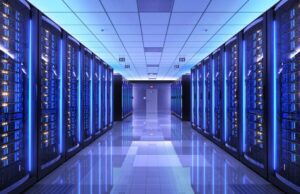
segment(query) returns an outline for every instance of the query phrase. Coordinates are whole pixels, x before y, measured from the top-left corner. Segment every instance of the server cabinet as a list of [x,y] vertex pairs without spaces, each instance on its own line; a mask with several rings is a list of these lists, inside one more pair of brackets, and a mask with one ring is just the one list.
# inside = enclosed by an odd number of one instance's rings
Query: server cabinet
[[113,71],[108,65],[107,78],[107,96],[108,102],[107,100],[108,105],[107,103],[108,109],[107,113],[108,115],[107,121],[108,125],[108,128],[111,128],[113,123]]
[[204,59],[203,64],[206,71],[205,72],[205,88],[207,96],[206,95],[205,102],[206,106],[205,107],[206,121],[206,125],[203,131],[206,135],[211,134],[212,130],[212,109],[213,111],[212,102],[212,72],[211,57],[206,57],[208,58]]
[[93,132],[92,119],[92,103],[93,99],[92,94],[92,70],[93,72],[92,65],[93,61],[92,60],[92,54],[88,49],[84,48],[83,51],[82,72],[81,79],[82,91],[82,95],[81,97],[82,101],[82,105],[81,109],[82,113],[82,133],[83,142],[86,144],[90,143],[92,139]]
[[224,76],[225,83],[224,96],[224,138],[225,146],[228,152],[234,153],[236,157],[239,152],[240,148],[240,123],[239,125],[240,119],[240,107],[239,103],[240,89],[239,91],[240,83],[240,67],[239,44],[239,39],[237,35],[225,43],[225,53]]
[[198,66],[199,69],[198,74],[198,82],[199,89],[198,87],[199,92],[199,96],[198,98],[199,104],[198,108],[199,114],[199,125],[197,128],[202,132],[206,125],[206,119],[205,108],[206,110],[205,104],[206,100],[205,89],[205,67],[201,62]]
[[266,85],[266,74],[267,76],[266,67],[266,20],[264,15],[256,20],[243,30],[243,34],[244,38],[243,43],[243,78],[243,125],[242,123],[243,131],[243,158],[246,163],[251,167],[262,175],[266,177],[267,161],[267,135],[266,111],[267,111],[265,98],[267,94]]
[[223,94],[222,96],[223,90],[223,78],[222,74],[223,60],[223,53],[224,49],[223,46],[222,46],[214,52],[212,58],[213,56],[212,71],[212,108],[213,106],[212,112],[213,110],[212,117],[212,133],[213,139],[217,141],[217,143],[220,143],[222,138],[223,130],[222,132],[223,126],[222,128],[223,122],[223,115],[222,117],[223,111]]
[[81,129],[79,123],[80,118],[79,115],[79,101],[78,103],[80,93],[79,86],[79,62],[80,48],[80,44],[77,40],[72,37],[68,35],[66,38],[66,59],[65,63],[66,65],[66,69],[64,74],[65,80],[65,86],[64,84],[65,92],[65,107],[64,111],[65,121],[64,126],[66,134],[65,135],[65,144],[64,142],[66,153],[67,158],[72,155],[78,151],[80,147],[80,134],[79,130]]
[[196,93],[197,89],[196,74],[196,67],[194,67],[191,71],[191,95],[192,93],[191,98],[191,123],[192,127],[196,128],[196,124],[197,116],[196,114],[197,110],[197,100]]
[[100,135],[102,131],[101,122],[101,67],[102,63],[100,59],[97,57],[95,57],[94,62],[93,71],[94,69],[93,76],[93,119],[93,129],[95,133],[95,135]]
[[62,33],[60,28],[50,20],[44,16],[40,16],[39,35],[39,56],[38,79],[38,131],[38,163],[39,177],[43,176],[59,164],[63,157],[62,153],[63,151],[62,143],[63,145],[62,122],[62,80],[62,52],[63,48],[62,41]]
[[106,96],[106,73],[107,69],[105,64],[103,63],[101,74],[102,75],[101,88],[101,103],[102,107],[101,112],[102,112],[101,121],[101,126],[103,130],[106,130],[107,126],[106,125],[106,116],[107,118],[106,111],[107,107],[106,106],[107,101]]
[[0,4],[1,16],[0,15],[1,23],[0,33],[1,37],[0,43],[1,77],[1,85],[0,89],[1,95],[1,109],[0,116],[1,120],[0,135],[0,193],[20,192],[20,187],[25,188],[35,180],[35,171],[34,166],[36,158],[33,153],[35,153],[35,139],[33,139],[35,132],[34,116],[32,110],[34,107],[31,102],[33,100],[32,89],[33,80],[32,75],[34,71],[32,67],[32,41],[33,35],[32,22],[30,17],[31,7],[25,2],[0,0]]
[[300,33],[299,29],[300,19],[300,5],[299,1],[293,0],[289,1],[282,1],[274,8],[272,13],[273,20],[269,29],[272,29],[268,35],[273,38],[268,39],[273,43],[269,51],[273,51],[271,55],[271,60],[273,65],[271,73],[273,84],[272,91],[273,93],[270,105],[271,119],[272,125],[271,142],[269,151],[270,151],[270,172],[269,176],[272,182],[274,182],[288,193],[300,193],[300,133],[299,128],[300,124],[299,99],[299,88],[300,76],[299,72],[300,56],[299,52],[300,42]]

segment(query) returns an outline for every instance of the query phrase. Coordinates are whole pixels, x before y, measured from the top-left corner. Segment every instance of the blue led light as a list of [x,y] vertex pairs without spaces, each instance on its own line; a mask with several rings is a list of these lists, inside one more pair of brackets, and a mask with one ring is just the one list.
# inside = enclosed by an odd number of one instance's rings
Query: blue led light
[[196,73],[196,89],[197,93],[196,98],[196,106],[197,104],[196,111],[196,124],[198,128],[199,123],[200,125],[199,120],[199,108],[200,110],[199,98],[200,94],[199,96],[199,68],[197,68]]
[[192,91],[191,100],[192,106],[191,105],[192,108],[192,112],[191,110],[192,115],[191,113],[192,117],[192,123],[194,123],[194,110],[193,112],[194,106],[194,74],[192,71],[191,76],[191,85]]
[[99,75],[98,82],[98,93],[99,91],[98,100],[98,129],[102,128],[101,127],[101,67],[99,64],[99,68],[98,75]]
[[78,141],[81,142],[81,58],[80,51],[78,51],[78,83],[79,81],[78,88],[78,115],[77,113],[78,117],[78,121],[77,119],[78,125]]
[[63,69],[63,41],[61,38],[60,43],[60,67],[59,65],[60,71],[59,90],[59,138],[60,142],[59,145],[60,153],[64,152],[63,151],[63,138],[62,140],[63,132],[63,107],[62,109],[63,103]]
[[113,120],[113,94],[112,96],[113,92],[112,94],[113,90],[112,92],[113,86],[113,77],[112,72],[110,72],[111,76],[111,80],[109,81],[111,81],[110,86],[110,119],[111,119],[110,121],[112,124]]
[[90,61],[90,77],[91,75],[90,80],[90,135],[94,134],[93,133],[93,63],[91,58]]
[[277,117],[276,119],[277,111],[277,42],[276,37],[277,39],[276,30],[276,22],[274,19],[273,24],[273,93],[274,91],[273,96],[273,169],[276,170],[277,166]]
[[28,85],[29,89],[28,94],[29,92],[28,101],[28,170],[31,171],[32,171],[32,20],[30,20],[29,23],[29,54],[28,73]]
[[206,67],[207,66],[203,65],[203,129],[206,129],[206,116],[205,112],[206,106],[206,84],[205,86],[206,78]]
[[213,61],[212,64],[212,75],[211,80],[212,84],[211,82],[212,92],[212,108],[211,106],[212,110],[212,135],[215,135],[215,86],[214,88],[215,80],[215,59],[211,60]]
[[242,144],[242,151],[245,152],[246,148],[246,77],[246,72],[245,74],[246,68],[246,43],[244,39],[243,44],[243,52],[242,56],[243,58],[242,75]]
[[224,142],[228,141],[227,140],[227,118],[228,120],[227,115],[227,53],[225,50],[224,57],[224,84],[223,82],[224,86],[224,110],[223,108],[224,114]]

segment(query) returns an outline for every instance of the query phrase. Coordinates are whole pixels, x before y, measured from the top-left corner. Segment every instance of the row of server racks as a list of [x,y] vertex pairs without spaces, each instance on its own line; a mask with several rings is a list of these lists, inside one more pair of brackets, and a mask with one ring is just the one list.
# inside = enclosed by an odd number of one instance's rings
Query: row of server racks
[[295,0],[281,1],[212,53],[192,69],[191,74],[191,102],[192,112],[191,123],[194,128],[243,162],[258,173],[288,193],[300,193],[300,81],[300,2]]
[[113,122],[112,95],[113,70],[99,58],[28,3],[22,0],[0,0],[1,19],[0,36],[0,69],[0,95],[1,101],[0,116],[1,120],[0,131],[0,193],[19,193],[54,169],[112,126]]
[[114,82],[113,80],[114,87],[113,85],[114,91],[114,120],[116,121],[120,121],[126,118],[132,114],[133,110],[133,85],[121,75],[119,74],[114,74]]
[[179,79],[172,83],[171,84],[171,110],[172,114],[181,119],[185,121],[190,121],[190,98],[191,100],[190,94],[191,92],[190,87],[191,83],[190,78],[190,74],[185,74],[187,75],[182,75]]

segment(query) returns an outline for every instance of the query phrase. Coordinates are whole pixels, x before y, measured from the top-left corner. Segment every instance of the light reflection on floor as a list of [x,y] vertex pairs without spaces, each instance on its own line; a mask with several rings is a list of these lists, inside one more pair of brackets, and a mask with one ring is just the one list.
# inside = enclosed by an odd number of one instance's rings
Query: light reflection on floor
[[169,114],[149,115],[136,114],[122,122],[115,123],[114,128],[103,136],[98,139],[64,164],[32,187],[27,193],[51,193],[55,194],[64,193],[78,194],[115,193],[132,193],[136,194],[149,193],[161,193],[165,194],[170,193],[199,193],[203,194],[260,193],[280,193],[274,187],[228,154],[193,130],[188,122],[182,122]]

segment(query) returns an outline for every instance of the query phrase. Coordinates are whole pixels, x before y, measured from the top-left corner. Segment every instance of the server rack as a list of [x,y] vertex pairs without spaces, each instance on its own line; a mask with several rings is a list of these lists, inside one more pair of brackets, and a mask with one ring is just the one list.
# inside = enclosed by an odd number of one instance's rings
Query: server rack
[[181,94],[182,88],[181,84],[181,79],[178,80],[171,84],[171,110],[172,114],[180,118],[181,120],[182,116],[182,114],[181,107],[182,109],[181,100]]
[[300,1],[293,0],[289,1],[281,1],[274,9],[269,12],[270,17],[269,29],[269,42],[272,42],[270,49],[271,53],[270,58],[272,69],[269,74],[273,76],[269,81],[273,83],[269,91],[273,94],[269,105],[271,114],[269,118],[270,122],[270,142],[269,156],[272,160],[269,164],[269,176],[272,182],[278,185],[288,193],[300,193],[300,138],[299,125],[300,121],[299,112],[299,68],[300,58],[299,49],[300,43],[299,39],[300,35],[299,29],[300,17],[299,19],[300,9]]
[[201,62],[198,66],[199,71],[198,72],[198,88],[199,94],[198,98],[199,102],[198,108],[199,114],[199,124],[197,128],[202,132],[206,125],[205,103],[206,98],[205,91],[205,67]]
[[114,120],[116,121],[120,121],[132,114],[132,98],[133,100],[132,93],[132,84],[123,77],[122,75],[118,74],[114,74],[114,80],[113,78],[114,86],[113,84],[114,92],[114,100],[113,98],[114,104]]
[[63,120],[62,104],[63,96],[62,85],[63,81],[62,62],[63,45],[62,42],[62,32],[59,27],[45,16],[41,15],[39,18],[39,55],[38,78],[38,145],[38,176],[41,178],[61,163],[63,159]]
[[80,147],[80,134],[79,130],[81,130],[79,123],[79,119],[81,119],[79,116],[79,104],[78,102],[80,93],[79,86],[79,67],[80,43],[75,39],[71,36],[67,35],[65,42],[66,42],[66,59],[65,63],[66,65],[66,69],[64,74],[65,80],[64,86],[65,90],[65,108],[64,112],[65,120],[64,126],[65,130],[65,144],[64,142],[66,152],[66,156],[69,157],[76,153]]
[[212,67],[211,58],[210,56],[205,59],[204,59],[203,63],[205,70],[205,83],[206,97],[205,101],[206,106],[205,107],[206,121],[206,125],[203,131],[205,135],[210,135],[212,131],[212,109],[213,111],[212,102]]
[[92,63],[93,63],[92,54],[88,49],[84,48],[83,51],[83,55],[82,68],[81,66],[82,72],[81,78],[82,84],[81,82],[82,88],[82,98],[81,96],[82,102],[82,108],[81,106],[82,114],[82,136],[84,144],[86,145],[92,141],[93,137],[92,116],[92,98],[92,79],[93,75],[92,70],[93,72]]
[[113,72],[112,67],[111,69],[108,65],[107,68],[108,66],[107,79],[107,88],[108,96],[107,94],[108,101],[108,105],[107,103],[108,109],[108,113],[107,111],[108,117],[108,128],[111,128],[113,123]]
[[191,95],[192,93],[191,98],[191,123],[192,127],[194,127],[195,129],[196,125],[197,117],[196,113],[197,103],[196,104],[197,100],[196,93],[197,88],[196,84],[197,86],[196,77],[196,67],[194,67],[191,71]]
[[240,95],[240,76],[241,78],[240,71],[240,60],[239,49],[240,51],[239,42],[239,36],[237,35],[225,43],[224,76],[224,83],[225,85],[224,92],[224,137],[225,149],[233,154],[237,157],[239,153],[241,144],[240,137],[241,130],[240,129],[240,103],[241,101],[239,97]]
[[101,63],[102,63],[100,59],[97,57],[94,58],[93,75],[93,119],[93,129],[94,131],[97,136],[101,134],[102,130],[101,123]]
[[223,53],[224,49],[222,45],[214,52],[212,58],[213,56],[212,73],[212,80],[213,78],[212,85],[213,89],[212,90],[212,105],[213,109],[212,120],[212,136],[214,140],[218,143],[221,143],[223,132],[223,102],[223,94],[222,96],[223,90],[223,62],[224,64],[223,57]]
[[267,81],[266,77],[267,73],[266,62],[266,16],[263,15],[245,28],[243,32],[244,39],[243,42],[243,57],[242,82],[243,92],[243,111],[242,113],[243,117],[242,122],[243,134],[242,138],[243,150],[242,159],[252,168],[266,178],[267,172],[267,125],[266,121],[267,117],[267,109],[266,102],[267,92],[266,87]]
[[101,126],[103,130],[104,131],[105,131],[107,127],[106,124],[106,112],[107,108],[106,105],[107,101],[106,96],[106,70],[107,72],[106,64],[103,63],[101,74],[102,75],[101,88],[101,97],[102,111],[101,122]]
[[0,193],[19,192],[34,182],[36,178],[36,171],[34,167],[36,159],[35,155],[36,149],[35,145],[36,141],[34,138],[35,132],[34,116],[32,110],[35,106],[30,103],[34,98],[32,85],[34,81],[32,64],[37,61],[32,59],[33,55],[32,37],[34,30],[32,27],[32,19],[36,17],[36,11],[31,8],[26,2],[12,1],[1,0],[0,3],[1,14],[0,19],[2,23],[0,33],[1,39],[0,43],[1,77],[1,109],[0,116],[1,120],[0,135]]

